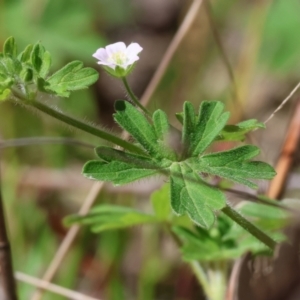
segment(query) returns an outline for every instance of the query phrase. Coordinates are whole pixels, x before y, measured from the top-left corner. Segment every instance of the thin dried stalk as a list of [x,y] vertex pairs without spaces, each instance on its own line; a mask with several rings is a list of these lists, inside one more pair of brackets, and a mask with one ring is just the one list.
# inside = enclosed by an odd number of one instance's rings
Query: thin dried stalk
[[51,283],[44,281],[40,279],[29,276],[20,272],[16,272],[15,277],[18,280],[27,284],[32,285],[41,289],[44,289],[53,293],[63,296],[67,297],[68,299],[77,300],[100,300],[100,299],[88,296],[82,294]]

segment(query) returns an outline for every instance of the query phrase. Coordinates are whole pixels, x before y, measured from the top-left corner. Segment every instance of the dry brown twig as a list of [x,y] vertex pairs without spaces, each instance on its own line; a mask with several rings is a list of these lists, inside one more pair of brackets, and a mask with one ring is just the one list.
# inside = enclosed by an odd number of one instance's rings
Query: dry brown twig
[[[203,1],[201,0],[194,0],[178,30],[162,58],[161,62],[147,87],[141,99],[141,103],[145,106],[149,103],[150,99],[157,87],[173,57],[177,49],[197,15]],[[80,229],[79,225],[73,225],[69,230],[54,257],[50,263],[42,279],[50,284],[50,282],[61,265],[63,260],[75,239]],[[82,207],[79,212],[79,214],[85,214],[89,211],[102,188],[104,183],[100,182],[96,182],[86,198]],[[43,294],[43,290],[37,290],[37,291],[30,300],[40,300]]]

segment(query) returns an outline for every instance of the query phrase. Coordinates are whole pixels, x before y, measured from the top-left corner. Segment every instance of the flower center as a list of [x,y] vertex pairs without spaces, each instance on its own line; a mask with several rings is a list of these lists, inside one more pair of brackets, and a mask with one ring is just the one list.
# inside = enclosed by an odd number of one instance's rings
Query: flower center
[[120,65],[124,64],[127,60],[127,56],[124,52],[120,51],[118,52],[116,52],[111,55],[108,60],[111,62],[116,63],[114,64]]

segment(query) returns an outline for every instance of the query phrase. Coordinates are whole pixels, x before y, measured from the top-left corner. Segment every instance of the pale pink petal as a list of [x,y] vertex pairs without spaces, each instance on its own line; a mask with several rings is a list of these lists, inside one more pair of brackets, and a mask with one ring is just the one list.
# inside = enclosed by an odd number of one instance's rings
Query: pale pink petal
[[132,43],[127,47],[127,51],[126,51],[128,56],[130,57],[132,55],[136,55],[142,51],[144,49],[137,43]]
[[132,55],[132,57],[131,55],[126,63],[126,67],[127,66],[132,64],[138,60],[139,60],[139,57],[136,55]]
[[105,49],[103,48],[99,48],[93,55],[93,57],[97,58],[99,60],[103,61],[107,61],[108,57],[108,55]]
[[121,42],[117,42],[117,43],[112,44],[105,47],[106,51],[108,55],[109,56],[110,56],[114,53],[119,52],[124,52],[126,51],[126,47],[125,43]]
[[109,62],[101,61],[96,62],[100,65],[104,65],[109,67],[113,69],[115,69],[116,65],[116,64]]

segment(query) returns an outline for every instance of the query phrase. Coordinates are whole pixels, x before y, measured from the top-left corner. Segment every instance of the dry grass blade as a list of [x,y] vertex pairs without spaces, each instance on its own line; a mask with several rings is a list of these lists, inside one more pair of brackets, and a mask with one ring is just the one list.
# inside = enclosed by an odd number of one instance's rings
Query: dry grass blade
[[283,106],[287,103],[300,87],[300,81],[296,86],[290,93],[282,102],[276,109],[268,118],[264,123],[265,123],[265,124],[271,120],[278,111],[282,109]]
[[196,17],[203,1],[201,0],[194,0],[187,13],[183,21],[166,51],[158,68],[147,87],[141,99],[142,104],[147,104],[161,80],[177,49]]
[[[174,37],[164,55],[160,64],[145,91],[141,99],[142,104],[146,106],[149,102],[152,95],[163,76],[177,49],[197,15],[202,3],[202,0],[194,0],[177,32]],[[45,282],[50,282],[61,264],[64,258],[76,237],[79,231],[79,226],[73,225],[70,229],[67,234],[42,278]],[[86,214],[93,204],[98,194],[101,190],[104,183],[98,182],[93,185],[93,186],[90,192],[86,198],[82,207],[79,212],[81,214]],[[38,290],[30,300],[40,300],[43,294],[43,290]],[[123,137],[128,136],[124,132]]]
[[30,276],[19,272],[15,272],[15,278],[20,281],[28,284],[32,285],[41,289],[44,289],[53,293],[63,296],[67,297],[68,299],[77,300],[101,300],[96,298],[88,296],[82,294],[51,283]]

